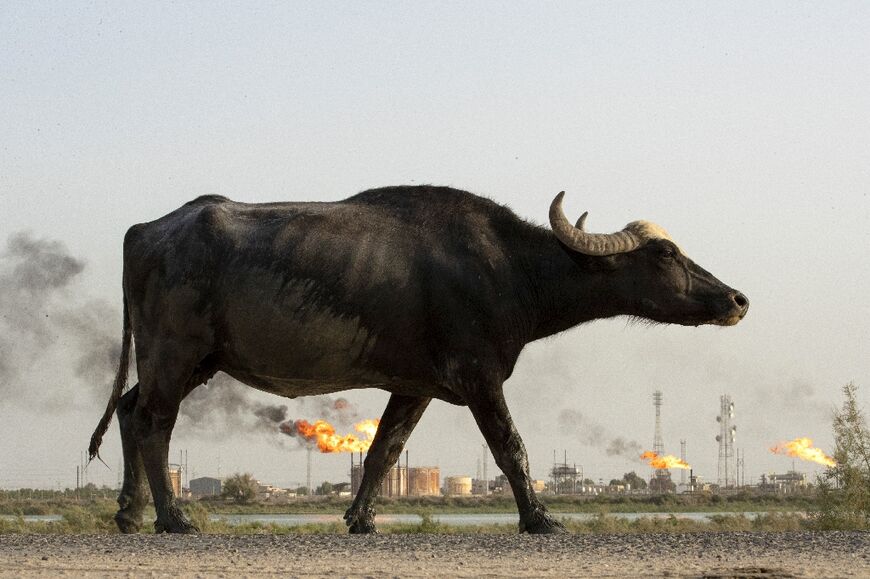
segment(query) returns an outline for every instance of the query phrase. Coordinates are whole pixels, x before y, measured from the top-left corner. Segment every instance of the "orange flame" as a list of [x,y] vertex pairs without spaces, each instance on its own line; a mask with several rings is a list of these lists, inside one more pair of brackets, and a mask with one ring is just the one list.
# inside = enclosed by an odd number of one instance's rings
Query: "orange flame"
[[653,468],[661,470],[662,469],[676,468],[683,469],[691,469],[690,465],[684,461],[674,456],[670,455],[659,456],[658,454],[652,451],[646,451],[639,457],[642,459],[647,461]]
[[770,448],[770,451],[776,454],[783,454],[792,457],[825,465],[831,467],[836,466],[836,461],[831,457],[827,455],[820,449],[813,447],[813,443],[812,439],[805,437],[800,437],[791,441],[782,443]]
[[[350,452],[366,452],[369,448],[377,431],[379,419],[369,419],[355,424],[354,428],[359,432],[365,435],[365,439],[352,434],[343,435],[336,434],[335,429],[332,425],[324,420],[316,420],[313,424],[305,420],[296,420],[292,425],[296,432],[307,440],[315,443],[321,453]],[[282,430],[288,431],[290,424],[282,425]]]

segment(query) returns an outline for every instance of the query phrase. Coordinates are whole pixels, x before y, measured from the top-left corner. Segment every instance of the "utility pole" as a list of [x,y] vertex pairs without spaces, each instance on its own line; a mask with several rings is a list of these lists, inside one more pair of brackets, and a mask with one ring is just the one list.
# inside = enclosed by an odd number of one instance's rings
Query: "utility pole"
[[487,466],[488,460],[488,448],[485,442],[482,446],[482,472],[484,483],[484,488],[483,495],[486,496],[489,494],[489,486]]
[[312,493],[312,491],[311,484],[312,486],[311,477],[312,455],[312,447],[309,445],[307,449],[307,463],[306,480],[307,490],[309,497]]
[[[686,460],[686,442],[685,438],[680,440],[681,454],[681,459],[685,464]],[[686,469],[680,469],[680,481],[681,485],[685,485],[686,481]]]

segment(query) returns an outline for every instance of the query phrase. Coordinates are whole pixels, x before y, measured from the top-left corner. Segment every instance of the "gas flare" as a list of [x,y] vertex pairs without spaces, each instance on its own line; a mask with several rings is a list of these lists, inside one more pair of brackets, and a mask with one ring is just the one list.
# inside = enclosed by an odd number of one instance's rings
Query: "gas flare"
[[321,419],[311,423],[303,419],[292,422],[286,422],[280,425],[280,431],[291,436],[300,436],[310,442],[315,443],[321,453],[350,452],[366,452],[369,448],[377,431],[379,420],[375,419],[364,420],[354,425],[355,430],[365,436],[365,439],[353,434],[342,435],[336,434],[335,429],[329,422]]
[[647,451],[640,455],[640,458],[647,461],[654,469],[667,469],[671,468],[690,469],[690,465],[684,461],[674,456],[670,455],[659,456],[656,452],[651,451]]
[[791,441],[778,444],[769,450],[774,453],[786,455],[791,457],[813,462],[832,467],[836,466],[836,461],[831,457],[827,455],[820,449],[813,447],[813,443],[812,439],[805,437],[800,437]]

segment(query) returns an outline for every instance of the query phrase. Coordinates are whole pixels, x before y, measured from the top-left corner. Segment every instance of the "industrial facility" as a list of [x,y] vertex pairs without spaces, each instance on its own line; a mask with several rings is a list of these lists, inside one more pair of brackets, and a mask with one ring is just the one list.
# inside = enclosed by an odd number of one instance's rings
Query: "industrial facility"
[[[606,484],[602,478],[596,482],[585,475],[583,465],[569,461],[568,450],[564,448],[557,460],[557,451],[553,450],[553,462],[548,474],[550,479],[531,481],[535,492],[554,495],[649,494],[677,493],[682,494],[715,493],[729,494],[747,490],[758,493],[791,494],[811,492],[812,488],[805,474],[792,469],[782,474],[772,473],[763,474],[755,484],[746,485],[746,470],[744,454],[736,446],[735,404],[729,394],[722,394],[719,398],[716,441],[718,446],[716,479],[708,481],[695,474],[687,462],[687,440],[680,439],[679,459],[666,453],[663,431],[663,392],[655,389],[652,396],[654,411],[654,428],[651,452],[643,453],[670,460],[665,464],[650,459],[651,472],[648,479],[632,471]],[[509,494],[513,491],[503,473],[490,478],[487,471],[492,457],[485,443],[477,460],[477,470],[475,478],[458,472],[445,477],[442,484],[440,468],[436,466],[410,466],[408,450],[385,475],[378,494],[384,497],[413,497],[436,496],[464,497]],[[221,496],[224,482],[220,475],[220,461],[217,477],[206,476],[189,479],[186,452],[181,452],[178,463],[169,464],[169,478],[175,497],[196,500]],[[256,500],[277,503],[284,503],[313,493],[312,476],[312,447],[308,447],[306,456],[305,485],[293,489],[281,488],[257,481]],[[322,484],[316,493],[352,497],[359,491],[365,470],[363,453],[351,453],[350,482],[344,481]],[[85,485],[85,469],[81,464],[77,469],[77,489]],[[679,468],[679,484],[673,480],[671,468]]]
[[554,449],[554,459],[550,474],[551,485],[550,489],[551,493],[557,495],[582,493],[583,481],[583,473],[582,466],[578,468],[577,464],[568,464],[567,449],[564,455],[564,462],[560,463],[556,463],[556,452]]
[[[387,497],[412,496],[440,496],[440,467],[425,466],[421,467],[410,467],[408,461],[406,452],[406,461],[404,466],[397,464],[390,469],[382,482],[379,495]],[[351,494],[356,495],[361,485],[364,472],[364,462],[360,454],[358,463],[354,461],[354,454],[351,454]]]

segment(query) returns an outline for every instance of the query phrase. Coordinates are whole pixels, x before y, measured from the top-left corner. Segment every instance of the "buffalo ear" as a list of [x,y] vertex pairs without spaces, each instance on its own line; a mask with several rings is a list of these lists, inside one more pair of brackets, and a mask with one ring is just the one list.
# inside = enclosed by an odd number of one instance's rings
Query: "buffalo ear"
[[591,271],[612,271],[618,269],[623,261],[624,254],[619,254],[604,256],[592,256],[569,250],[568,252],[572,260],[584,269]]

